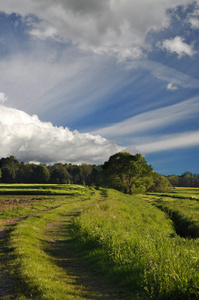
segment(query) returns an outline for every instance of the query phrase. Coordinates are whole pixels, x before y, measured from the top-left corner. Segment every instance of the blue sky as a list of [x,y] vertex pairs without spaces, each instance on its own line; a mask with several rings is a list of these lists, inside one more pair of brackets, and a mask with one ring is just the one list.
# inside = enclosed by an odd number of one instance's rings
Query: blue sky
[[127,151],[133,154],[140,152],[155,171],[165,175],[172,174],[181,174],[187,171],[199,174],[199,18],[199,1],[175,0],[150,0],[135,1],[127,0],[60,0],[56,1],[48,0],[10,0],[6,1],[0,0],[0,157],[15,155],[19,160],[46,163],[64,162],[101,164],[117,151]]

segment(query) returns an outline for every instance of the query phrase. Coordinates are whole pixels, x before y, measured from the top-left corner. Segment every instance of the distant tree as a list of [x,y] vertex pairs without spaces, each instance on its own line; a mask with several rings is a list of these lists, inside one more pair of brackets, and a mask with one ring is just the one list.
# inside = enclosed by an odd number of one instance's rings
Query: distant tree
[[193,174],[193,178],[192,181],[193,187],[199,187],[199,174]]
[[62,184],[69,183],[70,181],[70,176],[66,168],[63,164],[56,164],[50,168],[50,182],[53,183],[58,183]]
[[9,156],[11,157],[3,158],[0,161],[0,167],[2,171],[2,182],[7,183],[14,183],[16,178],[16,173],[19,167],[19,163],[15,157],[13,156]]
[[16,182],[21,183],[30,183],[34,182],[33,175],[33,164],[24,164],[22,161],[22,164],[21,162],[17,171],[16,180]]
[[167,178],[171,184],[171,185],[175,187],[179,186],[179,176],[175,175],[170,175],[168,176],[167,177]]
[[73,165],[71,169],[71,173],[69,174],[71,174],[72,182],[75,184],[83,184],[84,182],[82,169],[78,166],[77,165]]
[[153,185],[151,185],[151,186],[148,190],[148,191],[159,192],[165,192],[169,190],[172,186],[168,179],[164,176],[154,172],[152,178],[153,176]]
[[78,167],[80,167],[83,180],[83,183],[87,185],[91,185],[91,180],[92,166],[88,164],[82,164]]
[[2,182],[7,183],[14,183],[15,181],[16,176],[16,172],[15,169],[14,169],[9,166],[4,166],[6,167],[2,168]]
[[[141,191],[146,190],[146,177],[150,177],[152,173],[152,167],[148,165],[144,159],[141,154],[132,155],[126,152],[120,152],[110,157],[108,161],[102,166],[103,170],[102,174],[103,184],[108,187],[114,188],[126,193],[131,194],[133,192],[137,192]],[[148,181],[147,184],[148,186]]]
[[90,175],[89,174],[90,185],[94,185],[99,186],[102,184],[102,166],[98,166],[94,165],[92,167],[92,171]]
[[49,181],[50,177],[50,173],[46,166],[42,165],[33,165],[33,178],[35,183],[47,183]]
[[180,181],[179,179],[180,186],[185,187],[191,187],[193,185],[192,182],[193,177],[191,172],[187,172],[183,173],[180,177]]

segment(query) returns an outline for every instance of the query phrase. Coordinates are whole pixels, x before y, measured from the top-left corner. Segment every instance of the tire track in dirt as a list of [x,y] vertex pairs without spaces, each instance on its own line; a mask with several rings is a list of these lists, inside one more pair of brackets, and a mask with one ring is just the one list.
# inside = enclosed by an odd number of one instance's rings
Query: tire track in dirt
[[96,269],[94,272],[82,259],[82,255],[74,248],[74,244],[73,239],[71,236],[69,228],[71,225],[72,218],[74,218],[78,214],[77,210],[76,212],[72,212],[62,217],[62,219],[57,222],[53,222],[48,224],[45,234],[48,239],[44,250],[49,254],[50,254],[54,261],[58,266],[67,270],[67,276],[71,279],[68,281],[75,280],[78,289],[84,289],[84,297],[81,299],[91,299],[95,300],[104,299],[109,300],[130,299],[121,294],[120,294],[116,287],[108,285]]

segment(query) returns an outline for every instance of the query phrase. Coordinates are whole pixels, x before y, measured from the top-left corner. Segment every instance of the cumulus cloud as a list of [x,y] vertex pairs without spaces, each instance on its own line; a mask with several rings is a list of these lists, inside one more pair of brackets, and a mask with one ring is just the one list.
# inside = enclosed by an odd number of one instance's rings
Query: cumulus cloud
[[149,48],[145,42],[145,38],[148,32],[152,29],[157,30],[168,25],[169,21],[166,9],[191,2],[186,0],[150,0],[135,1],[127,0],[102,0],[98,1],[88,0],[59,0],[55,1],[51,0],[14,0],[6,1],[0,0],[1,10],[5,11],[9,13],[13,12],[17,12],[23,15],[33,14],[39,17],[43,21],[38,23],[32,21],[33,29],[29,32],[38,38],[44,39],[49,37],[58,39],[58,35],[62,41],[71,41],[82,49],[90,50],[96,53],[104,53],[117,56],[119,60],[123,60],[127,58],[137,58],[143,55],[143,49]]
[[7,97],[6,97],[5,93],[0,92],[0,104],[2,104],[6,102],[7,101]]
[[77,131],[72,132],[67,128],[53,126],[50,122],[41,122],[36,115],[31,116],[23,111],[7,107],[0,105],[0,112],[1,116],[0,123],[0,152],[2,157],[6,157],[12,155],[16,156],[16,158],[25,162],[32,161],[44,163],[66,162],[79,163],[90,163],[97,164],[102,163],[115,153],[124,149],[124,148],[118,146],[114,143],[105,139],[98,135],[94,136],[88,133],[80,133]]
[[197,52],[193,49],[193,45],[188,45],[188,44],[184,42],[184,38],[180,37],[181,36],[177,36],[173,39],[168,39],[164,41],[163,41],[162,45],[162,49],[164,49],[171,53],[176,53],[178,54],[178,58],[180,58],[185,55],[192,56]]
[[193,28],[198,29],[199,29],[199,19],[197,18],[192,18],[191,17],[190,22]]
[[188,18],[188,22],[191,24],[192,28],[197,29],[199,29],[199,9],[197,8],[196,8],[193,13],[190,14]]
[[56,39],[57,34],[57,30],[54,28],[50,26],[49,27],[45,26],[41,27],[41,23],[39,27],[40,28],[35,28],[29,31],[30,34],[42,40],[44,40],[48,38],[51,38]]
[[168,83],[167,88],[169,90],[173,91],[178,90],[178,87],[173,85],[173,83]]

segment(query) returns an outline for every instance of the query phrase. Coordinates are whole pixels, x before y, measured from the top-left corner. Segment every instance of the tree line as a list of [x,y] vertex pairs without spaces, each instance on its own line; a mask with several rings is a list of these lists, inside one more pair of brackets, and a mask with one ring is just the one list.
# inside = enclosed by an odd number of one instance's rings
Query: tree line
[[41,183],[64,184],[70,184],[68,183],[79,184],[92,185],[97,181],[97,177],[100,171],[100,166],[85,164],[77,165],[57,163],[53,165],[48,165],[48,166],[40,164],[28,163],[19,162],[14,156],[11,156],[6,158],[2,158],[0,161],[0,175],[2,183]]
[[181,175],[171,175],[167,176],[167,178],[172,185],[172,186],[177,187],[175,186],[182,187],[199,187],[199,174],[194,174],[190,172],[186,172]]
[[120,152],[110,157],[108,161],[101,165],[97,165],[83,164],[79,165],[68,163],[70,164],[57,163],[53,165],[47,165],[20,162],[13,156],[0,159],[0,179],[2,183],[38,183],[61,184],[81,184],[90,186],[93,185],[116,189],[129,194],[150,191],[162,192],[171,187],[170,181],[164,176],[153,171],[152,167],[148,165],[144,158],[141,154],[132,155],[126,152]]

